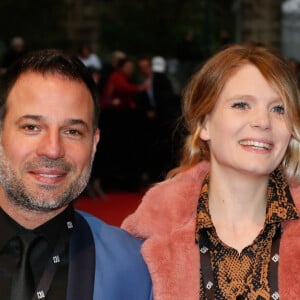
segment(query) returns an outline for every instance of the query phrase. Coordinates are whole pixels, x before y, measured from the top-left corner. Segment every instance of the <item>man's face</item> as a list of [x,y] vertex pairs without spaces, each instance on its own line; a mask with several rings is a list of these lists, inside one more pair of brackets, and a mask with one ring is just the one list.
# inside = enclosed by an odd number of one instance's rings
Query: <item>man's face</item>
[[14,204],[31,210],[42,211],[51,211],[65,206],[78,196],[86,185],[89,178],[93,158],[99,138],[99,131],[93,131],[93,101],[88,89],[82,82],[71,80],[57,74],[48,74],[44,75],[32,72],[28,72],[21,75],[10,92],[7,99],[7,111],[2,125],[0,155],[0,183],[7,200]]
[[142,75],[147,78],[151,76],[152,72],[151,64],[149,60],[145,59],[141,59],[138,63],[139,69]]

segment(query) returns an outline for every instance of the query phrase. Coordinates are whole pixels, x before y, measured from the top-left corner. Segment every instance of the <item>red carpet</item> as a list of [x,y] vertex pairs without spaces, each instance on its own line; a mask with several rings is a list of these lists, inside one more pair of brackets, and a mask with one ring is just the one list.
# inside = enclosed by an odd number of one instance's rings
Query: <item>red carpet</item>
[[106,194],[107,199],[108,200],[104,201],[100,198],[92,199],[88,197],[82,197],[75,203],[75,208],[82,210],[94,215],[109,224],[120,226],[125,217],[134,212],[139,204],[144,193],[142,192],[137,193],[121,192],[115,192]]

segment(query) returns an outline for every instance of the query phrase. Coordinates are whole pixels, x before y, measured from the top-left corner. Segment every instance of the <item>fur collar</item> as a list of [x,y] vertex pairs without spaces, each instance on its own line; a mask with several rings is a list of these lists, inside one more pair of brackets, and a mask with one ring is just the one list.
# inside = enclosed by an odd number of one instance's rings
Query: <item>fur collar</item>
[[[195,225],[198,200],[203,180],[208,172],[209,166],[208,162],[202,162],[186,171],[172,178],[156,185],[147,192],[137,210],[123,222],[122,227],[134,235],[145,240],[142,249],[142,253],[150,271],[153,283],[155,300],[199,300],[200,262],[199,248],[195,243]],[[279,279],[279,288],[281,299],[298,299],[299,293],[298,284],[300,280],[300,221],[285,222],[280,248]],[[300,186],[291,190],[295,204],[300,212]]]

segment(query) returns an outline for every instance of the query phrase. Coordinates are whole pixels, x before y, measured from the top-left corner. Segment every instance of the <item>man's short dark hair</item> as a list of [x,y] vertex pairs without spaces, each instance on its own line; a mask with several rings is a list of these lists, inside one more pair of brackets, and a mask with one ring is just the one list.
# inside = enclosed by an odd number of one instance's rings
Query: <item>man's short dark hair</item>
[[45,49],[47,50],[42,50],[31,52],[22,57],[9,67],[5,73],[0,78],[0,120],[2,124],[6,111],[6,103],[9,93],[20,76],[25,73],[30,71],[41,74],[59,74],[66,77],[66,78],[84,83],[90,92],[93,100],[94,108],[93,124],[94,130],[98,127],[99,110],[98,91],[90,72],[76,56],[69,55],[60,50],[52,49]]

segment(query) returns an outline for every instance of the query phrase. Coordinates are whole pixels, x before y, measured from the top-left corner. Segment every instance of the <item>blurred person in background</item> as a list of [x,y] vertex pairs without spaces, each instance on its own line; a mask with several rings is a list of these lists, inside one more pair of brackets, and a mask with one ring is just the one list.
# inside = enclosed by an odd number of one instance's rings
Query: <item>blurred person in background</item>
[[134,99],[135,96],[140,92],[146,91],[149,86],[149,81],[142,84],[136,84],[132,82],[132,79],[135,67],[133,62],[130,58],[125,58],[119,60],[116,68],[109,77],[104,89],[101,99],[100,104],[102,108],[121,109],[135,109],[136,105]]
[[135,98],[137,94],[147,90],[149,86],[148,82],[137,84],[132,81],[135,66],[132,60],[127,57],[118,61],[117,69],[112,72],[107,81],[100,99],[100,106],[102,110],[102,118],[101,123],[102,135],[101,135],[103,142],[100,148],[100,161],[103,156],[107,154],[109,155],[99,163],[99,169],[102,174],[103,188],[110,187],[132,190],[138,189],[140,185],[141,169],[141,164],[136,153],[140,151],[138,144],[139,136],[137,136],[139,126]]
[[13,37],[10,43],[10,46],[6,53],[5,52],[2,62],[1,70],[2,68],[2,73],[13,63],[27,52],[26,50],[25,43],[24,39],[22,37],[18,36],[14,37]]
[[116,50],[111,53],[111,57],[108,63],[104,63],[103,66],[101,73],[100,91],[102,94],[103,90],[104,86],[105,86],[108,79],[112,72],[114,72],[117,68],[119,61],[126,58],[127,56],[125,52],[118,50]]
[[92,51],[92,50],[91,46],[87,43],[83,43],[80,47],[79,52],[79,58],[87,68],[98,71],[98,72],[101,71],[102,67],[102,63],[98,55]]
[[179,97],[176,96],[170,81],[167,75],[167,65],[165,59],[159,56],[151,58],[143,56],[138,59],[138,65],[140,74],[143,81],[149,82],[149,88],[145,91],[137,95],[137,106],[140,116],[140,122],[144,125],[139,127],[140,131],[140,140],[145,150],[141,152],[141,160],[144,164],[144,172],[145,182],[152,183],[162,179],[165,175],[167,171],[175,165],[174,158],[175,151],[172,147],[172,132],[175,127],[175,122],[180,113],[180,104]]

